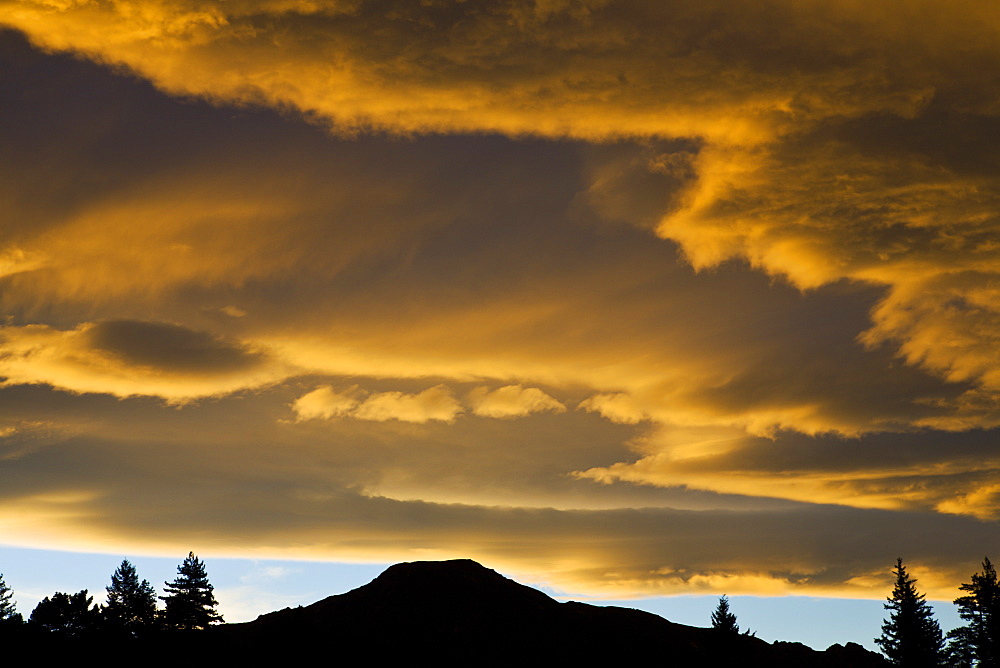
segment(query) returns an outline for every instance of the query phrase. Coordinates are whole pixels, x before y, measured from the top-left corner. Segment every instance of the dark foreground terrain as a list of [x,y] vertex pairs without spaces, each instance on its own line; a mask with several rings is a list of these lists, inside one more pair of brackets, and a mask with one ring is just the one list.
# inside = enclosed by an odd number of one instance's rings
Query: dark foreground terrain
[[881,668],[887,665],[882,657],[856,644],[835,645],[821,652],[798,643],[769,643],[753,637],[676,624],[655,615],[637,610],[557,601],[539,591],[514,582],[471,560],[402,563],[391,567],[367,585],[305,606],[266,614],[249,623],[215,625],[204,631],[160,631],[138,638],[98,634],[68,639],[31,630],[30,624],[17,636],[4,638],[7,650],[20,649],[27,660],[42,659],[46,664],[92,656],[111,666],[264,666],[333,665],[366,666],[408,665],[455,666],[620,666],[637,665],[711,667],[730,666],[828,668]]
[[208,634],[234,652],[260,657],[274,652],[276,646],[307,657],[318,651],[331,658],[348,649],[361,652],[360,658],[375,665],[419,658],[447,665],[530,665],[537,662],[622,665],[628,661],[654,662],[659,666],[785,666],[855,668],[885,666],[881,656],[852,643],[818,652],[798,643],[769,643],[752,637],[675,624],[653,614],[630,609],[557,601],[537,590],[518,584],[471,560],[402,563],[391,567],[370,583],[345,594],[331,596],[312,605],[265,614],[252,622],[212,628]]

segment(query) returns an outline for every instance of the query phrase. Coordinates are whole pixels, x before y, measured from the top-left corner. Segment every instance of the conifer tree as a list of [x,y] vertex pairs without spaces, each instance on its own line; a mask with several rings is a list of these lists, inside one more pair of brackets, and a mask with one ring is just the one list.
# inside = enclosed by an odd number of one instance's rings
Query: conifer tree
[[718,605],[711,618],[713,628],[722,631],[735,634],[739,633],[739,627],[737,624],[737,617],[730,610],[727,596],[724,595],[720,597]]
[[110,586],[106,587],[107,595],[107,605],[104,611],[109,627],[135,634],[153,628],[156,618],[156,594],[147,580],[139,581],[135,568],[128,560],[124,560],[112,576]]
[[882,635],[875,640],[892,665],[908,668],[934,668],[941,665],[944,658],[942,633],[931,608],[925,601],[925,595],[918,593],[915,587],[916,579],[909,578],[900,557],[893,572],[896,577],[895,587],[883,608],[891,611],[889,618],[882,624]]
[[178,568],[178,575],[173,582],[164,583],[167,596],[161,597],[165,604],[164,621],[168,627],[178,629],[203,629],[215,622],[224,622],[223,618],[216,611],[217,602],[213,593],[214,587],[209,583],[204,563],[191,552]]
[[973,668],[976,662],[974,645],[969,627],[963,626],[951,630],[946,634],[947,643],[945,664],[950,668]]
[[956,646],[960,642],[970,648],[979,668],[1000,668],[1000,589],[995,568],[987,556],[983,562],[981,572],[972,575],[971,582],[961,584],[960,589],[969,593],[954,600],[958,607],[960,616],[968,622],[967,626],[957,629],[951,633],[956,639]]
[[16,610],[16,606],[12,599],[13,595],[11,588],[5,583],[2,572],[0,575],[0,622],[5,622],[16,618],[21,619]]

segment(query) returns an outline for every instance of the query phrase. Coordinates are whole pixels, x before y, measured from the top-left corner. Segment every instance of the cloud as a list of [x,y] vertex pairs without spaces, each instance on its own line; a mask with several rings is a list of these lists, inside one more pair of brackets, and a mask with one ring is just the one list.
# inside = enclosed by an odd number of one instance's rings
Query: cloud
[[359,419],[378,421],[395,420],[420,423],[432,421],[452,422],[462,410],[461,406],[448,388],[442,385],[437,385],[416,394],[410,394],[392,391],[373,394],[366,398],[357,408],[353,415]]
[[355,385],[338,393],[329,386],[322,386],[296,399],[292,406],[299,420],[320,419],[330,419],[340,417],[351,417],[362,420],[378,421],[397,420],[402,422],[423,423],[430,421],[452,422],[462,411],[462,407],[446,386],[438,385],[417,393],[408,393],[393,391],[366,394]]
[[588,411],[598,413],[613,422],[624,424],[636,424],[648,418],[647,414],[628,393],[615,393],[613,394],[598,394],[588,398],[579,404],[578,408]]
[[638,459],[576,472],[577,477],[612,484],[619,481],[664,487],[683,486],[722,493],[772,497],[810,503],[842,505],[859,508],[963,514],[990,520],[999,518],[995,494],[1000,461],[978,449],[991,437],[975,433],[951,439],[949,448],[941,448],[935,433],[911,434],[888,433],[859,440],[830,436],[805,440],[800,436],[780,433],[769,439],[749,438],[735,431],[700,428],[683,429],[660,427],[631,442]]
[[936,506],[940,512],[974,516],[983,520],[995,520],[1000,517],[1000,485],[992,481],[996,478],[992,476],[986,481],[982,481],[968,492],[942,501]]
[[[38,109],[28,96],[2,109],[7,122],[34,137],[26,146],[11,142],[12,164],[33,164],[32,152],[61,156],[52,170],[12,170],[6,182],[10,247],[46,259],[43,265],[4,278],[3,304],[25,322],[82,323],[96,318],[146,320],[150,314],[267,350],[296,370],[337,376],[471,378],[589,387],[591,396],[620,394],[652,421],[741,424],[759,434],[780,428],[848,433],[922,425],[962,429],[994,424],[989,394],[974,394],[986,376],[988,339],[968,363],[916,354],[906,358],[948,381],[944,385],[892,367],[895,342],[906,333],[886,320],[879,338],[868,311],[885,293],[858,283],[849,288],[828,271],[807,297],[734,266],[694,275],[678,263],[674,245],[648,238],[666,208],[674,223],[699,208],[695,197],[717,168],[742,174],[720,159],[720,147],[692,140],[594,145],[472,137],[342,140],[262,112],[237,117],[206,105],[180,104],[73,59],[34,55],[30,75],[11,69],[21,85],[49,98]],[[66,77],[115,102],[100,105],[59,85]],[[947,328],[983,332],[974,316],[958,314]],[[67,124],[41,110],[73,107],[81,123]],[[732,232],[721,217],[717,225],[702,221],[706,236],[718,240]],[[220,318],[219,304],[237,304],[244,317]],[[818,253],[837,248],[833,237],[814,243]],[[71,187],[82,175],[96,173],[92,187]],[[834,381],[832,385],[812,383],[799,368]],[[809,169],[786,169],[779,175],[790,182]],[[988,280],[986,274],[968,274],[969,289]],[[441,331],[465,331],[461,342],[442,337]],[[834,235],[851,225],[832,223],[821,228]],[[129,141],[134,128],[141,128],[143,143]],[[694,238],[680,240],[685,251],[698,245]],[[808,162],[800,149],[787,162]],[[929,308],[921,323],[937,322]],[[863,334],[869,354],[854,340]],[[779,212],[792,204],[767,204]],[[175,124],[157,122],[166,113]]]
[[299,420],[320,419],[328,419],[350,415],[358,408],[360,401],[352,395],[357,393],[357,386],[355,385],[343,392],[336,392],[329,386],[322,386],[296,399],[292,406]]
[[[393,391],[369,393],[355,385],[336,392],[331,386],[322,386],[299,397],[292,405],[298,420],[325,419],[344,417],[377,421],[395,420],[419,423],[431,421],[453,422],[464,410],[460,402],[445,385],[438,385],[416,393]],[[538,412],[560,413],[566,411],[563,405],[537,388],[524,388],[519,385],[510,385],[490,391],[488,387],[477,387],[468,392],[468,401],[472,413],[480,417],[499,418],[521,417]]]
[[247,315],[247,312],[240,308],[233,305],[228,305],[221,308],[220,311],[230,316],[235,318],[244,317]]
[[255,366],[262,361],[262,356],[243,347],[222,341],[204,332],[196,332],[178,325],[137,321],[103,321],[85,327],[82,332],[83,345],[96,353],[117,357],[124,365],[148,367],[163,371],[221,373],[236,371]]
[[[416,6],[405,2],[236,3],[231,2],[75,4],[9,0],[0,6],[0,18],[49,48],[75,50],[109,62],[125,64],[172,93],[204,95],[218,100],[297,107],[344,129],[375,127],[400,132],[491,132],[586,136],[701,136],[742,143],[758,141],[817,118],[852,117],[878,110],[903,115],[917,112],[936,87],[947,91],[969,81],[966,62],[995,56],[996,47],[989,30],[995,11],[974,2],[959,3],[944,13],[931,6],[918,11],[899,1],[874,7],[845,2],[809,4],[780,0],[752,6],[679,0],[652,6],[642,1],[545,4],[498,0],[472,5],[455,1]],[[987,104],[998,82],[981,74],[975,80],[983,88],[965,104]],[[964,56],[941,57],[941,46],[964,38]],[[901,13],[909,18],[909,31],[896,30],[893,19]]]
[[[891,584],[886,554],[903,553],[935,574],[931,594],[947,598],[967,575],[979,552],[997,548],[994,525],[969,518],[921,512],[866,510],[809,504],[763,510],[680,510],[667,508],[578,510],[444,503],[397,499],[358,493],[338,479],[341,456],[357,449],[356,443],[332,443],[311,456],[312,445],[290,442],[274,452],[272,431],[256,424],[234,427],[243,436],[256,430],[258,440],[237,437],[228,443],[190,431],[167,448],[152,431],[122,441],[93,434],[68,440],[55,439],[0,471],[3,528],[16,544],[70,545],[110,551],[128,543],[176,553],[196,534],[213,536],[202,548],[205,554],[269,557],[406,560],[462,555],[567,591],[609,596],[669,594],[726,590],[759,595],[793,594],[881,597]],[[479,421],[495,425],[516,425],[521,421]],[[208,470],[216,484],[200,484]],[[144,503],[132,503],[140,489]]]
[[44,265],[44,260],[38,256],[33,256],[20,248],[14,247],[10,247],[0,255],[0,277],[9,276],[39,268]]
[[[652,162],[688,191],[680,203],[665,201],[656,233],[679,244],[694,267],[707,268],[736,257],[805,289],[849,279],[889,288],[865,340],[898,346],[902,358],[948,380],[963,379],[992,389],[997,371],[985,354],[998,339],[989,292],[999,263],[995,243],[999,188],[989,158],[979,148],[997,134],[995,101],[1000,81],[980,66],[1000,56],[991,31],[996,10],[974,2],[955,3],[945,13],[932,4],[882,3],[877,7],[848,2],[817,4],[777,0],[752,7],[723,2],[536,4],[498,0],[477,4],[446,2],[431,7],[406,3],[52,3],[27,0],[0,4],[0,18],[46,48],[79,52],[103,62],[122,63],[173,94],[198,95],[220,102],[293,107],[343,133],[374,128],[399,133],[486,132],[584,138],[688,138],[686,153]],[[174,254],[130,268],[126,253],[104,265],[143,274],[176,274],[178,280],[247,280],[288,266],[291,256],[266,252],[284,241],[271,221],[299,216],[295,200],[263,187],[260,198],[241,207],[184,198],[194,204],[179,226],[154,209],[141,214],[158,222],[139,243],[173,248]],[[620,162],[598,170],[583,199],[612,218],[625,216],[644,228],[652,223],[607,185],[636,172],[634,163]],[[256,234],[242,236],[247,254],[221,253],[201,237],[193,244],[189,232],[212,221],[243,225],[248,218],[259,222]],[[958,299],[972,308],[923,309],[911,298],[931,288],[946,307]],[[947,353],[925,342],[933,331],[959,342]],[[79,234],[67,238],[85,257],[90,224],[82,220]],[[46,261],[54,248],[19,248],[9,252]],[[114,290],[109,276],[71,282]],[[131,210],[99,212],[103,220],[132,220]],[[966,45],[959,55],[946,46],[954,42]],[[909,21],[906,31],[896,28],[900,14]],[[209,262],[220,256],[234,258],[232,264]]]
[[[861,143],[847,129],[835,141],[821,135],[799,138],[796,144],[754,153],[708,150],[699,155],[701,179],[690,189],[685,206],[663,218],[657,233],[678,242],[694,266],[707,269],[731,258],[741,258],[806,290],[845,279],[886,286],[886,294],[872,309],[873,325],[859,337],[866,345],[896,344],[900,358],[950,381],[969,381],[995,392],[997,368],[990,352],[1000,340],[994,285],[1000,273],[1000,251],[991,240],[1000,230],[1000,183],[992,174],[929,159],[928,150],[895,148],[888,155]],[[909,132],[931,132],[924,122],[898,119],[888,124]]]
[[558,401],[537,388],[525,388],[520,385],[509,385],[490,391],[488,387],[476,387],[469,394],[469,400],[473,413],[481,417],[504,418],[522,417],[537,412],[551,412],[560,413],[566,411],[565,407]]
[[[749,75],[730,95],[704,90],[688,66],[670,81],[657,81],[678,59],[671,54],[683,37],[668,19],[635,3],[622,13],[596,3],[581,13],[568,9],[538,14],[514,2],[493,2],[474,8],[457,2],[417,8],[404,3],[325,3],[306,13],[294,6],[225,3],[96,5],[54,7],[49,3],[7,2],[0,6],[0,18],[51,48],[77,50],[111,62],[126,64],[172,93],[204,95],[225,101],[290,106],[318,115],[347,130],[371,127],[399,131],[480,131],[585,135],[654,134],[670,127],[676,135],[708,130],[720,135],[753,136],[779,101],[774,83]],[[679,5],[680,25],[710,20],[711,9]],[[708,48],[693,69],[719,70],[717,49]],[[764,118],[762,123],[747,122],[731,113],[730,102]],[[635,29],[634,20],[661,29],[644,33]],[[634,108],[615,119],[609,111]],[[364,36],[380,34],[376,43]],[[699,121],[694,110],[706,112]]]
[[709,591],[883,596],[897,553],[932,571],[944,596],[997,544],[996,211],[995,10],[980,4],[654,3],[229,3],[0,3],[0,16],[42,46],[130,67],[159,88],[113,68],[33,49],[13,33],[1,33],[5,104],[0,106],[0,298],[5,316],[0,333],[0,526],[8,543],[94,549],[187,551],[191,535],[208,536],[216,553],[379,560],[468,556],[577,591],[640,594]]
[[[429,421],[415,429],[396,420],[279,421],[298,386],[294,383],[177,408],[135,399],[122,401],[106,395],[73,395],[38,386],[4,387],[0,420],[58,414],[60,423],[32,434],[13,434],[0,440],[0,455],[17,450],[17,458],[0,457],[0,515],[12,543],[119,551],[125,544],[176,553],[196,534],[214,537],[203,548],[206,554],[239,556],[399,560],[464,556],[573,592],[613,596],[708,592],[719,586],[744,593],[882,597],[890,585],[885,553],[903,553],[935,573],[933,591],[947,598],[975,564],[974,554],[997,547],[993,523],[914,506],[890,511],[809,503],[767,502],[759,498],[617,484],[607,486],[565,476],[565,471],[614,462],[633,427],[613,424],[582,410],[528,419]],[[830,439],[821,449],[810,437],[787,443],[758,439],[750,449],[722,433],[701,433],[703,441],[714,441],[715,462],[705,462],[704,473],[744,470],[830,471],[843,466],[877,468],[861,460],[875,452],[888,463],[901,455],[898,443]],[[992,442],[990,433],[967,436],[944,453],[930,432],[906,451],[911,458],[973,458]],[[700,444],[686,452],[689,480],[697,483],[698,455],[709,450]],[[915,491],[948,471],[925,465],[925,475],[909,482]],[[693,433],[676,435],[678,447],[691,443]]]
[[272,382],[283,376],[281,367],[264,353],[241,344],[173,324],[124,320],[111,320],[83,324],[72,330],[59,330],[43,325],[0,328],[0,372],[5,378],[5,385],[42,383],[70,391],[107,393],[122,397],[141,395],[162,397],[172,402],[181,402],[198,397],[227,393]]

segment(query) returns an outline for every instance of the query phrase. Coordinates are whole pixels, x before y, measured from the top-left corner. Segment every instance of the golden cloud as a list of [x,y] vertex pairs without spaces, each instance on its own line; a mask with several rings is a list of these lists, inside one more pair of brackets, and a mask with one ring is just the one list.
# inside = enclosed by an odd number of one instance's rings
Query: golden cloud
[[381,392],[368,394],[355,385],[341,391],[335,391],[329,386],[322,386],[296,399],[292,406],[299,420],[320,419],[331,419],[341,417],[351,417],[362,420],[378,421],[397,420],[402,422],[423,423],[430,421],[452,422],[462,411],[461,405],[447,386],[437,385],[416,393],[408,393],[396,391]]
[[[139,541],[148,548],[177,550],[195,532],[213,537],[202,547],[207,554],[272,557],[402,560],[466,555],[569,591],[601,596],[657,595],[725,590],[756,595],[824,595],[882,597],[889,584],[885,552],[903,551],[935,571],[937,586],[944,595],[968,574],[963,560],[975,551],[997,547],[992,525],[956,516],[801,505],[757,511],[710,510],[688,511],[658,508],[584,511],[428,503],[357,494],[334,480],[337,457],[357,447],[350,443],[327,451],[327,458],[303,460],[301,445],[281,448],[247,446],[248,442],[179,445],[171,448],[137,447],[137,443],[157,438],[151,434],[130,442],[103,442],[99,437],[52,444],[19,462],[20,482],[0,495],[0,507],[10,510],[4,517],[33,519],[30,533],[11,521],[6,525],[18,539],[54,544],[57,538],[92,549],[109,550]],[[227,484],[225,495],[198,483],[199,471]],[[172,501],[161,505],[126,503],[137,488],[147,497]],[[82,450],[92,455],[55,468],[49,460]],[[94,455],[115,455],[120,465],[110,473]],[[57,492],[68,481],[101,493]],[[52,491],[26,495],[44,478]],[[209,498],[214,499],[213,514],[203,512]],[[490,421],[495,425],[514,425],[516,421]]]
[[[291,405],[299,420],[353,417],[357,419],[383,421],[391,418],[407,422],[425,422],[432,420],[451,422],[465,409],[445,385],[438,385],[417,393],[406,393],[395,391],[368,394],[356,385],[338,391],[326,385],[301,396]],[[474,388],[466,396],[472,413],[480,417],[499,418],[521,417],[538,412],[565,412],[565,406],[537,388],[525,388],[519,385],[511,385],[492,390],[482,386]]]
[[636,424],[649,418],[647,413],[631,395],[622,392],[610,394],[598,394],[588,398],[579,404],[578,408],[588,411],[598,413],[613,422],[625,424]]
[[1000,248],[992,241],[1000,232],[1000,181],[988,174],[962,174],[916,152],[900,155],[870,155],[871,147],[845,145],[844,139],[807,143],[808,152],[786,148],[783,155],[706,150],[699,157],[703,178],[691,187],[682,210],[664,217],[658,229],[659,235],[678,241],[694,266],[707,268],[733,258],[743,258],[772,275],[782,276],[804,290],[845,279],[886,286],[887,292],[872,311],[873,325],[858,338],[870,347],[889,342],[899,345],[899,356],[952,382],[970,382],[995,391],[999,372],[994,353],[1000,343],[1000,314],[995,285],[1000,276]]
[[[888,287],[865,342],[892,341],[906,360],[941,376],[993,387],[998,372],[989,355],[997,341],[995,301],[989,295],[997,270],[998,183],[989,171],[960,164],[936,136],[993,132],[1000,81],[976,64],[994,62],[1000,54],[992,29],[998,19],[996,9],[974,2],[951,3],[946,13],[937,3],[771,2],[749,6],[728,2],[536,3],[506,0],[477,3],[445,2],[429,6],[400,2],[50,2],[0,2],[0,20],[23,31],[44,48],[81,52],[103,62],[124,64],[167,91],[225,102],[294,107],[346,132],[371,127],[396,132],[491,132],[582,137],[691,137],[703,144],[682,166],[688,190],[680,209],[664,212],[657,234],[677,242],[695,267],[704,268],[737,257],[806,289],[846,279]],[[176,250],[135,268],[106,261],[108,280],[93,272],[67,283],[113,292],[112,273],[198,275],[199,280],[245,281],[293,258],[270,253],[277,228],[268,224],[241,238],[252,241],[246,254],[222,253],[163,220],[152,226],[156,238],[136,238],[137,244]],[[219,211],[197,202],[197,213],[180,216],[188,229],[219,220],[288,219],[292,198]],[[608,199],[615,172],[605,170],[588,191],[592,205],[628,212],[629,206]],[[934,310],[912,300],[928,285],[948,284]],[[42,246],[16,250],[40,261],[63,254]],[[85,229],[65,241],[84,253],[95,230]],[[660,168],[678,174],[676,161],[659,160]],[[862,129],[881,125],[885,131],[875,138]],[[944,347],[932,342],[944,336],[956,344]],[[898,29],[900,15],[907,17],[907,30]],[[961,55],[946,46],[963,43]],[[959,150],[975,145],[962,137]],[[222,255],[235,262],[209,262]],[[955,310],[956,299],[971,306]]]
[[259,387],[284,377],[288,372],[264,353],[234,342],[220,339],[206,333],[193,331],[178,325],[124,320],[83,323],[73,330],[59,330],[43,325],[0,328],[0,374],[5,378],[4,385],[29,384],[46,384],[68,391],[106,393],[121,397],[138,396],[158,396],[172,402],[181,402],[198,397],[225,394],[249,387]]
[[[400,132],[481,131],[582,136],[700,136],[736,144],[759,141],[818,118],[854,116],[874,111],[913,115],[935,88],[968,79],[963,60],[941,58],[941,45],[961,38],[969,59],[995,56],[996,46],[989,28],[997,18],[994,9],[966,1],[941,12],[934,3],[882,3],[876,7],[849,2],[820,3],[780,0],[749,6],[723,1],[537,3],[518,0],[420,5],[403,2],[164,2],[145,0],[56,3],[38,0],[5,1],[0,7],[0,18],[48,48],[74,50],[130,67],[172,93],[202,95],[230,102],[264,102],[316,114],[342,128],[375,127]],[[895,30],[900,14],[910,17],[906,33]]]
[[322,386],[296,399],[292,406],[299,420],[320,419],[330,419],[349,415],[359,406],[359,400],[354,396],[359,388],[355,385],[342,392],[335,391],[329,386]]
[[[995,480],[1000,472],[1000,460],[975,448],[943,448],[921,444],[929,435],[898,434],[886,435],[888,446],[834,437],[797,443],[786,434],[774,436],[773,440],[749,438],[735,430],[700,428],[681,429],[661,426],[630,443],[633,450],[639,454],[639,459],[575,472],[574,476],[607,484],[623,482],[664,487],[682,486],[728,494],[778,498],[808,503],[835,504],[861,508],[964,514],[991,521],[999,518]],[[866,456],[859,456],[861,447],[867,450]]]
[[485,417],[504,418],[520,417],[538,412],[551,412],[560,413],[566,410],[564,405],[538,388],[526,388],[521,385],[510,385],[491,390],[487,387],[477,387],[470,392],[468,398],[474,414]]
[[[989,429],[998,425],[1000,193],[996,157],[1000,9],[977,2],[582,2],[148,1],[0,0],[0,19],[48,51],[66,51],[137,73],[169,94],[207,98],[219,108],[161,97],[110,70],[34,53],[38,67],[10,67],[25,93],[0,110],[11,137],[0,165],[0,295],[7,318],[0,329],[2,507],[10,541],[182,547],[192,531],[215,538],[215,552],[381,559],[470,556],[523,573],[550,572],[556,585],[617,594],[707,591],[884,595],[885,553],[909,555],[952,586],[969,572],[960,560],[996,548],[997,470]],[[101,98],[61,97],[67,79]],[[24,420],[62,424],[30,438]],[[331,134],[287,118],[293,109]],[[184,409],[129,397],[160,397]]]
[[461,406],[448,388],[442,385],[437,385],[418,393],[412,394],[394,391],[372,394],[359,404],[353,414],[358,419],[378,421],[395,420],[420,423],[434,420],[445,422],[452,422],[462,410]]

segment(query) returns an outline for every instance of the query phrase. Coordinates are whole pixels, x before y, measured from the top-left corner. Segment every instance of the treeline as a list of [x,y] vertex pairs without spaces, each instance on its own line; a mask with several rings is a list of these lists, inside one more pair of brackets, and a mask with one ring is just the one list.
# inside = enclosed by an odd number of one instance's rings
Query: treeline
[[995,568],[987,556],[983,562],[981,571],[971,576],[971,581],[960,586],[960,591],[966,593],[954,600],[960,616],[967,624],[943,634],[930,606],[925,602],[925,595],[916,591],[916,578],[910,578],[900,558],[893,572],[896,577],[895,586],[885,605],[890,614],[883,624],[881,636],[875,640],[892,665],[920,668],[948,667],[953,668],[1000,668],[1000,586]]
[[[889,618],[883,621],[881,636],[874,639],[891,665],[907,668],[1000,668],[1000,586],[995,568],[987,556],[983,562],[981,571],[972,575],[970,583],[964,583],[958,588],[966,594],[954,599],[961,617],[967,624],[943,634],[924,595],[916,590],[916,578],[910,578],[900,557],[893,572],[896,578],[893,590],[884,607],[890,611]],[[736,615],[731,612],[727,597],[723,595],[711,619],[713,628],[732,634],[740,633]]]
[[[42,600],[25,621],[14,605],[11,590],[0,575],[0,635],[21,634],[35,637],[76,639],[104,637],[109,634],[135,638],[149,637],[154,634],[196,631],[224,621],[217,611],[217,603],[204,564],[192,553],[177,567],[177,577],[171,582],[165,582],[165,595],[157,597],[148,580],[140,580],[133,565],[125,559],[111,577],[106,605],[96,605],[86,589],[71,595],[60,591]],[[882,634],[874,640],[891,665],[907,668],[1000,668],[1000,585],[995,567],[987,556],[981,570],[960,586],[961,595],[953,600],[965,625],[944,634],[934,617],[933,610],[916,587],[916,579],[910,577],[900,557],[892,572],[895,577],[894,587],[884,606],[889,613],[882,626]],[[741,635],[736,616],[730,611],[727,597],[722,596],[711,620],[714,628],[729,635]],[[742,635],[756,635],[747,629]],[[157,605],[158,598],[164,604],[162,608]]]
[[[148,581],[139,579],[135,567],[125,559],[111,577],[111,584],[106,587],[107,601],[105,605],[96,605],[86,589],[73,594],[58,592],[38,603],[26,621],[17,611],[12,599],[13,593],[0,574],[0,631],[6,635],[21,634],[43,634],[47,637],[66,638],[83,638],[105,635],[140,637],[158,631],[186,631],[203,629],[214,623],[225,621],[217,611],[217,602],[204,563],[191,552],[177,568],[177,577],[171,582],[165,582],[165,596],[158,597]],[[157,605],[157,598],[164,603],[162,608]]]

